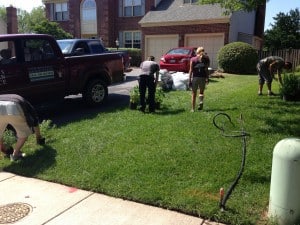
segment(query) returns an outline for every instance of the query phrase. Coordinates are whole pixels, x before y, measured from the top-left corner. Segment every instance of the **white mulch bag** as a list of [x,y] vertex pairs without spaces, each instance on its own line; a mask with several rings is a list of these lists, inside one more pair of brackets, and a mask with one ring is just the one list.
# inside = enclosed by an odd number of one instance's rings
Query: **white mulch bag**
[[189,74],[187,73],[180,72],[176,72],[172,74],[173,84],[173,89],[176,90],[188,90],[189,84],[188,85],[189,81]]

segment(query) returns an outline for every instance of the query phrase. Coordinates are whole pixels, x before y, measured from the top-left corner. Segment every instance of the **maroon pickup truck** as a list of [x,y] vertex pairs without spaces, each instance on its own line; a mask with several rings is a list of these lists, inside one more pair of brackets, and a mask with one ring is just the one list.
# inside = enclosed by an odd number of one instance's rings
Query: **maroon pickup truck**
[[69,95],[81,94],[86,102],[90,105],[98,105],[107,99],[108,91],[108,86],[113,83],[124,81],[124,75],[122,57],[117,53],[110,53],[91,55],[75,56],[65,57],[55,39],[51,35],[35,34],[10,34],[6,35],[0,35],[0,94],[6,94],[10,93],[19,94],[33,103],[41,103],[52,100],[57,100]]

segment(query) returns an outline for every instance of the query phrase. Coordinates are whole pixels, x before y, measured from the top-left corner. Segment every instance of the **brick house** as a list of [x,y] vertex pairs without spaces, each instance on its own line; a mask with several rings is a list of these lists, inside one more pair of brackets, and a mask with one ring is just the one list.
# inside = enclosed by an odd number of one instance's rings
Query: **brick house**
[[149,55],[154,55],[158,62],[161,55],[171,48],[179,46],[203,46],[210,57],[212,62],[211,66],[216,69],[217,65],[216,57],[218,50],[227,43],[238,41],[247,42],[259,50],[262,46],[262,39],[264,30],[265,10],[265,5],[258,8],[258,10],[250,12],[235,12],[227,16],[223,14],[224,10],[218,5],[198,5],[196,0],[42,0],[46,8],[46,16],[52,21],[58,22],[64,29],[75,37],[79,38],[88,37],[94,37],[101,38],[106,46],[115,47],[117,39],[120,47],[135,48],[142,48],[142,59]]
[[[7,7],[6,6],[7,21],[4,21],[0,19],[0,34],[7,34],[18,33],[18,26],[17,13],[17,9],[11,6]],[[2,44],[4,43],[0,44],[0,49],[7,48],[11,46],[5,46]]]

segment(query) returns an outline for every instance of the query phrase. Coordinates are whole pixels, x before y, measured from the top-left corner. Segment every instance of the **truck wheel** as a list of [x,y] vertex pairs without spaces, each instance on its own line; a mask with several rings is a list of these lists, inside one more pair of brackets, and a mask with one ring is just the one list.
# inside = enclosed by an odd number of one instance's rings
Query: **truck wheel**
[[99,105],[105,101],[108,95],[108,89],[106,84],[101,80],[97,79],[98,80],[93,80],[89,82],[83,94],[83,97],[87,104],[94,106]]

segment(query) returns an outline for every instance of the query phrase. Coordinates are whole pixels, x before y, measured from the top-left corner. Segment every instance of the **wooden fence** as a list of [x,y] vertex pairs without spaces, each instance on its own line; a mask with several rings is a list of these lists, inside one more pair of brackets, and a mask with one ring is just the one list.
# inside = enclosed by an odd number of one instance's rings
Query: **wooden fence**
[[286,61],[288,61],[292,63],[293,67],[293,69],[300,65],[300,49],[286,49],[284,50],[264,51],[260,50],[261,51],[258,51],[259,60],[260,59],[270,56],[277,56],[281,57]]

